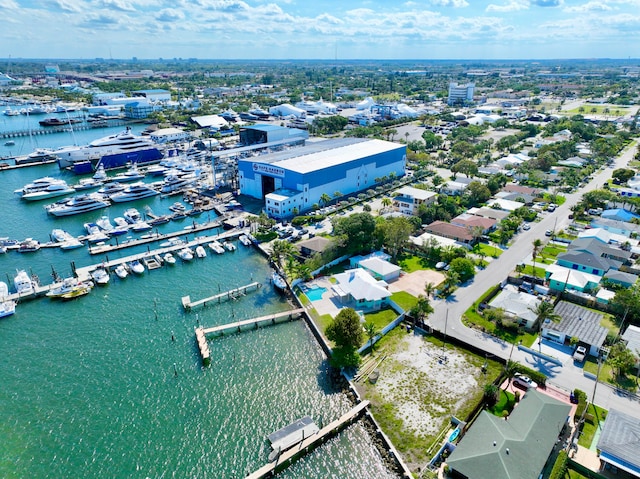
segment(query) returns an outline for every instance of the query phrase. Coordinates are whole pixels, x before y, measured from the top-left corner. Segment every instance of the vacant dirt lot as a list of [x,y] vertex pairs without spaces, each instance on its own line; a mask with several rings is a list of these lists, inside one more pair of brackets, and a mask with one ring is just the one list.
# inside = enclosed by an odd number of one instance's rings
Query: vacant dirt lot
[[389,291],[393,293],[400,291],[405,291],[417,297],[421,294],[424,294],[424,284],[431,283],[438,285],[446,279],[443,274],[437,271],[431,270],[420,270],[414,272],[402,275],[399,279],[389,284]]

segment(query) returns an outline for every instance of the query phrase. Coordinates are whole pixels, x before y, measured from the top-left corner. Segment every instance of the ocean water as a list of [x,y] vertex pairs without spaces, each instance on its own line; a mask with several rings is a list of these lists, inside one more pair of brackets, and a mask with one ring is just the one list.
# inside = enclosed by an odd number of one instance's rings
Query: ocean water
[[[268,286],[269,268],[265,259],[254,250],[238,245],[238,251],[166,267],[122,280],[114,276],[107,286],[94,288],[90,295],[66,303],[43,298],[18,304],[16,315],[0,320],[0,349],[4,357],[0,367],[0,472],[2,478],[102,477],[125,478],[241,478],[266,463],[269,450],[266,435],[307,414],[323,425],[350,409],[347,396],[333,387],[322,351],[302,320],[210,340],[213,365],[203,369],[193,334],[195,325],[211,326],[279,311],[291,307]],[[0,235],[18,239],[32,237],[45,242],[52,228],[61,227],[76,235],[82,233],[82,223],[106,214],[117,217],[125,207],[151,205],[155,212],[163,213],[177,198],[153,198],[59,220],[45,215],[42,202],[24,203],[12,192],[36,177],[65,175],[54,164],[18,170],[0,172],[0,200],[2,205]],[[356,423],[279,475],[284,478],[391,478],[363,425]],[[82,266],[102,261],[84,248],[66,252],[51,248],[24,255],[13,251],[0,256],[0,279],[11,284],[16,268],[30,270],[49,283],[52,269],[64,277],[71,273],[71,264]],[[265,286],[236,301],[185,312],[179,300],[186,294],[194,300],[254,281],[262,281]],[[163,225],[164,231],[179,230],[193,220]],[[94,138],[103,135],[103,129],[92,132]]]

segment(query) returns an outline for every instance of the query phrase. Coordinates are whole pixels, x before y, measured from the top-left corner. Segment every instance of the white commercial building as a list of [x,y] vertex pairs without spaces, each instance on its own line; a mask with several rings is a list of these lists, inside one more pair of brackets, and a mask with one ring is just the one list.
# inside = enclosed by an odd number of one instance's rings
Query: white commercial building
[[312,143],[300,148],[286,150],[271,154],[239,160],[238,167],[241,193],[246,195],[265,200],[265,211],[272,217],[285,218],[311,209],[314,204],[320,204],[322,196],[326,194],[333,198],[338,191],[342,195],[347,195],[374,187],[377,179],[391,175],[401,176],[405,175],[406,155],[406,146],[386,141],[351,138],[343,138]]
[[474,83],[468,83],[463,85],[453,82],[449,84],[448,101],[448,105],[464,104],[472,102],[474,93],[475,85]]

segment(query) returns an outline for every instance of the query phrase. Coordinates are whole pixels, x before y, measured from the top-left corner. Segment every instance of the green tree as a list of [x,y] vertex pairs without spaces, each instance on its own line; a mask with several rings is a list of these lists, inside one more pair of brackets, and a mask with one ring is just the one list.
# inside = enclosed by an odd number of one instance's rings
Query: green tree
[[436,290],[436,285],[431,282],[427,282],[424,287],[424,291],[426,295],[427,298],[431,298],[434,294]]
[[431,150],[437,149],[441,146],[443,142],[443,138],[429,130],[426,130],[422,135],[423,140],[425,141],[426,149]]
[[615,169],[612,173],[612,178],[616,179],[621,183],[625,183],[634,176],[635,176],[635,171],[631,169],[621,168],[617,169]]
[[629,350],[624,342],[620,341],[611,347],[610,352],[608,356],[607,361],[611,366],[617,377],[624,377],[635,365],[636,359],[632,351]]
[[451,261],[450,266],[449,272],[453,272],[457,274],[460,282],[464,282],[472,278],[475,274],[475,267],[474,262],[467,258],[456,258]]
[[500,390],[494,383],[489,383],[484,386],[483,390],[484,396],[485,401],[488,407],[493,407],[497,403]]
[[491,193],[488,187],[479,181],[472,181],[468,186],[463,196],[466,201],[467,206],[472,207],[485,202],[488,201],[491,196]]
[[559,314],[555,312],[554,307],[552,303],[547,301],[542,301],[534,308],[529,309],[536,314],[539,325],[539,350],[541,353],[542,330],[546,320],[549,320],[553,322],[559,322],[562,318]]
[[464,174],[468,177],[475,176],[478,172],[478,166],[473,160],[464,159],[459,161],[450,168],[453,173],[460,173]]
[[319,200],[322,205],[324,206],[328,205],[331,201],[331,196],[326,193],[323,193],[320,198]]
[[363,339],[363,332],[358,313],[352,308],[343,308],[328,325],[325,332],[328,339],[334,342],[337,347],[358,349],[362,343]]
[[393,261],[395,261],[399,254],[408,243],[410,235],[414,230],[414,228],[410,221],[405,217],[393,217],[385,220],[381,225],[384,240],[384,244],[391,255]]
[[434,309],[430,303],[429,298],[423,295],[419,295],[416,304],[410,309],[409,314],[414,319],[419,322],[424,322],[429,315],[433,313]]
[[378,333],[379,332],[376,326],[372,321],[365,322],[364,329],[368,340],[368,344],[371,349],[371,353],[373,354],[375,346],[373,341]]
[[358,253],[363,253],[372,251],[377,245],[377,238],[374,234],[376,226],[375,220],[371,214],[363,212],[353,214],[343,218],[338,218],[334,220],[334,233],[339,236],[343,236],[345,240],[345,247],[349,252]]
[[292,257],[294,250],[293,245],[287,241],[275,240],[271,246],[271,252],[270,259],[277,265],[278,269],[283,270],[283,265],[288,259]]
[[538,256],[542,249],[543,244],[541,239],[538,238],[533,241],[532,259],[533,263],[533,277],[536,278],[536,260]]

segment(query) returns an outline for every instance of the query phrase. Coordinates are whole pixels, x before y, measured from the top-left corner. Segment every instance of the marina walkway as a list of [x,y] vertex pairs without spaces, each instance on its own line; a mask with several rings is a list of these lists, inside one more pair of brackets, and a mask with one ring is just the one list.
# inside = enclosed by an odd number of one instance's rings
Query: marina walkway
[[213,334],[221,334],[221,335],[230,330],[237,330],[239,333],[243,327],[250,326],[258,327],[260,323],[269,322],[275,324],[278,319],[286,318],[290,320],[294,319],[298,319],[305,310],[303,307],[298,309],[277,313],[235,322],[209,328],[204,328],[202,332],[206,335]]
[[316,434],[300,442],[297,446],[285,451],[274,461],[267,464],[246,477],[246,479],[260,479],[270,477],[287,467],[301,457],[317,447],[318,445],[339,432],[358,418],[369,405],[369,401],[365,400],[357,405],[338,419],[332,422],[322,429]]
[[198,306],[205,306],[209,303],[219,303],[223,300],[237,299],[238,297],[246,295],[247,292],[253,289],[257,289],[261,287],[261,283],[257,282],[252,282],[252,283],[217,294],[200,300],[191,301],[190,296],[184,296],[181,301],[184,309],[189,310]]

